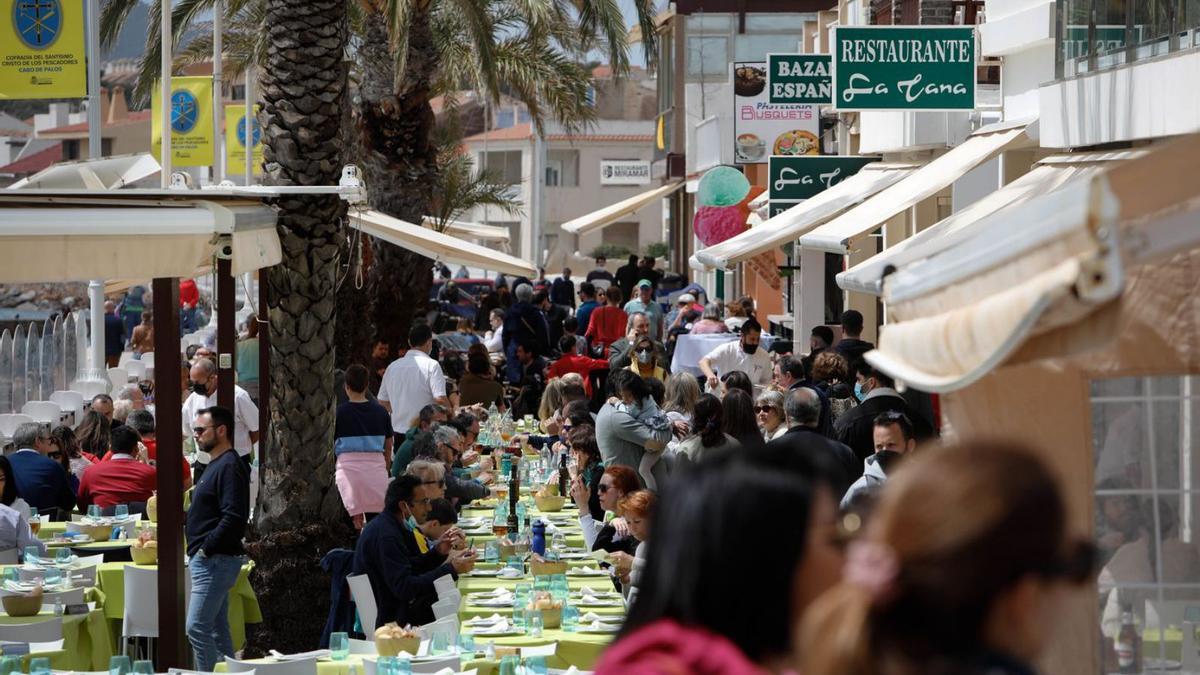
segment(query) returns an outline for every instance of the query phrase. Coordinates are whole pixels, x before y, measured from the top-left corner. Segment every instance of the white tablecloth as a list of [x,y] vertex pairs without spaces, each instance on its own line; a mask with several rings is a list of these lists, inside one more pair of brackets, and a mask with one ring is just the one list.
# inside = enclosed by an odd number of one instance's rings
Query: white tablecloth
[[[670,369],[672,373],[681,372],[687,372],[698,376],[702,375],[699,365],[699,361],[719,345],[740,339],[739,334],[729,333],[713,333],[711,334],[685,334],[678,336],[675,350],[673,356]],[[770,335],[762,334],[760,349],[768,350],[777,338]]]

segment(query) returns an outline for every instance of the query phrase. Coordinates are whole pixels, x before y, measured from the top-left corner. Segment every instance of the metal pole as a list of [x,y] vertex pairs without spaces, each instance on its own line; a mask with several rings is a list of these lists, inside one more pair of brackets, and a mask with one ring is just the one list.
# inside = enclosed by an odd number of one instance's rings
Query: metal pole
[[[184,527],[183,492],[183,447],[181,409],[181,371],[179,301],[178,280],[174,278],[157,278],[152,281],[154,315],[156,428],[159,453],[157,460],[157,505],[159,527],[158,540],[158,610],[159,630],[157,670],[164,673],[169,668],[187,668],[187,652],[184,640]],[[193,420],[186,420],[187,426],[191,428]]]
[[161,185],[164,189],[170,186],[172,167],[172,135],[171,118],[172,114],[171,87],[173,45],[171,13],[171,0],[161,0],[161,22],[160,26],[161,38],[160,87],[161,108],[160,112],[161,140],[161,154],[160,158],[161,172]]
[[231,259],[220,257],[217,261],[216,288],[217,305],[216,310],[217,329],[218,371],[217,395],[218,405],[234,410],[234,386],[235,374],[233,358],[235,349],[236,331],[235,300],[235,279],[231,274]]
[[87,51],[88,123],[88,159],[95,159],[102,156],[102,128],[99,31],[99,0],[87,0],[86,12],[88,20],[86,46]]
[[88,287],[88,294],[90,306],[90,361],[91,367],[88,372],[87,379],[97,382],[108,382],[105,354],[106,348],[105,342],[104,282],[100,280],[91,280]]
[[254,67],[252,64],[247,66],[245,73],[245,137],[244,141],[245,161],[244,169],[246,186],[252,185],[255,167],[253,165],[254,150],[253,131],[256,118],[254,107],[255,96],[253,91],[254,79]]
[[213,7],[213,108],[214,144],[213,184],[219,184],[224,178],[226,173],[222,126],[224,118],[223,99],[223,21],[224,3],[220,0],[216,0]]

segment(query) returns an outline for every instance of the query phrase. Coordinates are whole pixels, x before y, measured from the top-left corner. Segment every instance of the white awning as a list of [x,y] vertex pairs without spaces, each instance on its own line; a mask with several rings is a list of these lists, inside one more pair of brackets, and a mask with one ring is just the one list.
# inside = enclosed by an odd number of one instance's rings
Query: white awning
[[[467,221],[450,220],[443,231],[449,235],[481,241],[496,242],[509,244],[511,236],[507,227]],[[423,220],[423,225],[433,228],[437,226],[437,220],[427,215]]]
[[232,246],[234,275],[278,263],[282,257],[275,229],[275,211],[255,200],[210,198],[205,193],[186,193],[142,198],[127,192],[106,191],[89,196],[82,192],[60,197],[48,191],[0,191],[0,283],[51,282],[94,279],[175,277],[188,276],[211,261],[219,246]]
[[930,227],[889,247],[880,253],[837,275],[838,285],[845,290],[880,295],[882,291],[883,278],[889,269],[897,269],[956,245],[976,229],[985,216],[1055,190],[1072,181],[1081,180],[1096,174],[1112,162],[1132,159],[1144,153],[1139,150],[1095,153],[1080,153],[1052,156],[1038,162],[1031,171]]
[[684,181],[677,182],[653,189],[629,198],[617,203],[564,223],[561,227],[563,231],[580,235],[601,229],[670,195],[683,185]]
[[141,153],[57,163],[11,185],[8,189],[85,189],[96,190],[121,188],[159,173],[160,165],[154,157],[147,153]]
[[792,242],[819,225],[903,179],[917,169],[919,164],[869,163],[856,174],[764,222],[725,241],[696,252],[691,262],[693,267],[699,269],[714,268],[727,270],[763,252]]
[[[883,297],[893,321],[883,327],[878,348],[865,356],[869,362],[906,383],[929,392],[949,392],[967,386],[998,366],[1012,361],[1017,350],[1033,336],[1065,328],[1082,333],[1094,330],[1083,320],[1124,293],[1126,270],[1200,248],[1200,183],[1177,179],[1200,172],[1200,134],[1161,145],[1132,160],[1109,163],[1104,171],[1066,183],[1057,190],[989,214],[965,230],[946,247],[938,237],[922,248],[929,254],[906,264],[885,279]],[[1034,357],[1050,355],[1046,350],[1033,349]]]
[[829,221],[800,238],[800,246],[807,248],[843,254],[847,253],[850,245],[880,227],[889,219],[946,188],[969,171],[1007,150],[1036,146],[1036,142],[1027,132],[1034,123],[1006,124],[980,129],[962,143],[936,158],[911,175],[858,206]]
[[351,226],[363,232],[438,261],[529,277],[536,275],[536,268],[524,260],[423,227],[392,217],[377,211],[350,209],[349,216]]

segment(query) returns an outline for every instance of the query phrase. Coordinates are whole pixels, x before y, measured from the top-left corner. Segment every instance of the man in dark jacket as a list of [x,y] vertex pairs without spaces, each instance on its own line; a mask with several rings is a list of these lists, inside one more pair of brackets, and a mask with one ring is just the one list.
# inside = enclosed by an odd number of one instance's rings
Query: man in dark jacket
[[842,313],[842,324],[843,338],[833,347],[834,351],[842,355],[850,365],[849,380],[854,378],[856,364],[860,362],[865,353],[875,348],[873,343],[860,339],[864,326],[864,316],[856,310],[847,310]]
[[550,299],[554,304],[566,307],[567,306],[574,308],[576,306],[575,293],[575,285],[571,278],[571,270],[564,267],[561,277],[553,280],[550,290]]
[[461,545],[465,540],[460,530],[452,528],[437,542],[427,542],[427,551],[422,552],[417,537],[416,528],[427,516],[432,500],[431,493],[435,486],[427,486],[416,476],[404,475],[392,481],[385,496],[385,511],[366,525],[356,546],[353,567],[353,575],[366,574],[370,580],[377,607],[376,626],[363,626],[366,633],[394,620],[399,626],[427,624],[434,620],[432,606],[438,596],[433,581],[448,574],[455,577],[474,568],[474,552],[469,549],[455,550],[453,545]]
[[894,380],[864,361],[859,363],[857,375],[856,395],[862,396],[860,404],[841,415],[835,422],[836,438],[850,447],[861,462],[874,453],[874,420],[881,414],[891,412],[903,413],[912,423],[915,437],[918,442],[934,436],[934,432],[928,421],[913,410],[896,390]]
[[55,448],[51,445],[49,431],[39,423],[28,422],[18,425],[13,434],[13,442],[17,450],[9,456],[17,495],[40,512],[53,513],[58,510],[68,513],[76,506],[76,496],[70,484],[68,476],[62,465],[48,456]]
[[785,450],[809,456],[810,459],[823,465],[828,474],[836,492],[835,498],[839,500],[852,483],[861,475],[863,463],[857,459],[850,448],[821,434],[818,428],[821,411],[821,400],[816,391],[807,387],[799,387],[788,392],[785,404],[786,410],[791,426],[785,434],[767,444],[767,449],[773,451]]
[[546,319],[542,311],[532,303],[533,297],[533,288],[528,284],[522,284],[515,287],[514,294],[517,301],[510,307],[505,315],[503,327],[503,339],[506,357],[506,371],[509,382],[514,383],[521,379],[521,368],[516,356],[516,345],[521,342],[532,348],[538,356],[548,356],[551,344]]
[[[536,291],[533,297],[532,304],[542,310],[547,326],[548,335],[551,346],[557,346],[563,334],[563,324],[569,316],[568,311],[564,306],[551,301],[548,294],[544,291]],[[549,355],[548,351],[540,355],[545,356]]]
[[638,262],[638,257],[635,255],[631,255],[627,264],[618,268],[615,275],[615,283],[621,289],[623,298],[632,298],[634,288],[637,283],[642,277],[642,271],[639,267]]

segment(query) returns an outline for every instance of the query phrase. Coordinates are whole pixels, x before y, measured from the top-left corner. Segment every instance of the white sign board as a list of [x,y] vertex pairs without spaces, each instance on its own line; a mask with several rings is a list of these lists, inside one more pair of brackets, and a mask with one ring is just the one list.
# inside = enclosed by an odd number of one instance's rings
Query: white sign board
[[650,183],[651,177],[651,162],[642,160],[601,160],[600,173],[601,185],[646,185]]
[[816,155],[820,154],[818,107],[810,104],[774,104],[769,102],[767,62],[738,62],[733,64],[735,164],[766,163],[771,155]]

